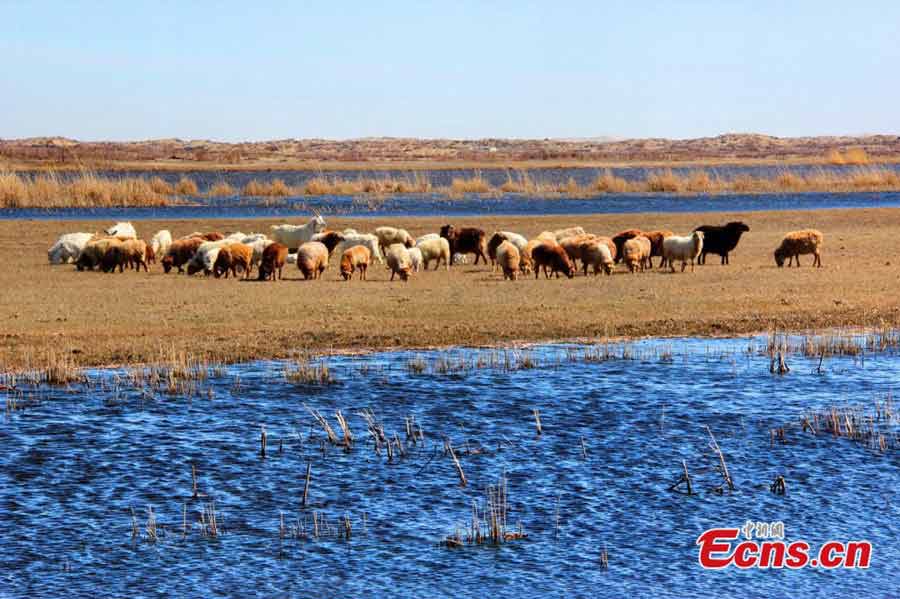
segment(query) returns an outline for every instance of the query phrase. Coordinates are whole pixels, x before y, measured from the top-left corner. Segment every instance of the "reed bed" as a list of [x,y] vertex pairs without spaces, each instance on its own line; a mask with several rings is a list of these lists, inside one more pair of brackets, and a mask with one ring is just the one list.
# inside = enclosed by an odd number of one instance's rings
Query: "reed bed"
[[832,330],[793,335],[774,332],[768,334],[765,352],[770,355],[777,352],[788,353],[812,357],[855,356],[900,349],[900,330],[883,325],[861,330]]
[[[895,450],[900,446],[900,414],[893,405],[892,395],[888,394],[881,402],[877,398],[871,406],[856,405],[838,406],[831,406],[825,409],[809,411],[800,418],[799,426],[802,431],[816,436],[829,435],[835,439],[844,438],[861,445],[867,449],[883,453]],[[784,428],[778,431],[777,437],[784,443]]]
[[309,356],[305,355],[300,355],[291,362],[284,365],[282,372],[285,381],[296,385],[326,386],[336,384],[339,381],[333,376],[327,364],[323,359],[315,360]]
[[104,177],[85,170],[72,177],[61,177],[51,171],[31,177],[9,172],[0,172],[0,208],[106,207],[165,206],[176,202],[170,194],[166,183],[157,177],[152,179],[137,177],[113,178]]
[[466,525],[459,525],[454,532],[446,537],[441,544],[449,548],[458,548],[468,545],[489,545],[498,546],[511,541],[528,539],[520,522],[514,530],[508,523],[509,509],[507,480],[505,474],[500,477],[498,484],[488,486],[480,507],[478,501],[473,501],[471,515],[469,521]]
[[[456,198],[468,195],[499,196],[503,194],[561,197],[592,197],[599,194],[650,193],[684,194],[775,193],[893,191],[900,190],[900,173],[880,165],[868,165],[868,158],[849,150],[833,160],[833,164],[857,166],[841,173],[819,167],[805,173],[784,169],[771,176],[738,175],[726,177],[710,169],[700,168],[685,172],[662,169],[649,171],[644,178],[627,179],[614,174],[609,169],[598,171],[592,182],[580,183],[571,177],[560,182],[541,178],[524,169],[507,172],[507,181],[494,185],[477,170],[470,176],[454,177],[449,186],[435,187],[426,173],[376,177],[343,178],[318,175],[299,185],[290,185],[281,179],[266,180],[252,179],[243,186],[239,194],[248,197],[279,198],[309,196],[384,196],[396,194],[431,193]],[[219,180],[202,191],[190,177],[183,176],[174,185],[157,176],[112,178],[85,171],[71,177],[61,177],[53,171],[31,176],[0,170],[0,208],[110,207],[159,206],[180,202],[189,197],[230,197],[239,193],[228,181]]]

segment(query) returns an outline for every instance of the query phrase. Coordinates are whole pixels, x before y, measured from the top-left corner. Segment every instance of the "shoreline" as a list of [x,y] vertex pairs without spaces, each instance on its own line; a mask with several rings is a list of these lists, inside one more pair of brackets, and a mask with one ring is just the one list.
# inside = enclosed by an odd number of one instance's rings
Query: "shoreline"
[[[633,275],[618,270],[613,276],[550,280],[527,277],[507,283],[487,266],[461,265],[446,271],[416,273],[408,283],[388,282],[389,273],[377,264],[367,282],[340,282],[334,256],[322,281],[302,281],[295,267],[288,266],[280,283],[261,283],[164,274],[157,264],[147,273],[107,274],[76,271],[72,265],[48,266],[45,251],[61,233],[96,229],[96,221],[0,221],[0,249],[8,259],[0,274],[0,284],[9,292],[0,313],[0,373],[46,366],[50,356],[79,368],[153,363],[173,352],[220,364],[290,358],[293,353],[362,352],[558,342],[614,338],[736,336],[774,329],[780,332],[868,326],[900,327],[900,303],[894,294],[900,275],[899,208],[829,210],[705,213],[658,213],[514,217],[488,215],[468,218],[413,217],[329,218],[329,227],[368,230],[380,225],[405,226],[414,236],[437,230],[443,222],[518,231],[530,237],[542,231],[576,225],[602,235],[628,228],[690,230],[698,224],[745,220],[751,228],[725,267],[711,256],[706,266],[671,275],[661,270]],[[770,254],[785,231],[812,226],[825,232],[824,267],[776,268]],[[265,231],[280,218],[143,221],[136,225],[142,238],[159,228],[170,228],[175,236],[195,230]]]

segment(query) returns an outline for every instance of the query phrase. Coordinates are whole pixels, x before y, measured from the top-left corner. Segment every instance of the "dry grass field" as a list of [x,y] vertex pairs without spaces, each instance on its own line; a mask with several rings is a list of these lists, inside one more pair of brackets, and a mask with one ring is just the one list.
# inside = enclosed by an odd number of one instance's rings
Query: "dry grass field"
[[[360,351],[386,348],[494,344],[547,340],[629,336],[720,335],[852,325],[900,324],[900,209],[793,212],[453,218],[332,219],[332,228],[354,227],[365,231],[384,224],[406,227],[414,235],[435,231],[445,222],[536,234],[543,230],[579,224],[591,232],[611,234],[625,228],[667,228],[684,233],[699,225],[742,219],[752,227],[725,267],[712,255],[707,265],[682,274],[658,271],[631,275],[620,269],[612,276],[551,280],[527,278],[508,283],[488,267],[468,265],[414,275],[410,282],[390,282],[384,267],[372,267],[368,282],[340,282],[335,255],[323,281],[304,282],[295,267],[288,264],[284,280],[276,283],[165,275],[157,264],[149,273],[106,274],[76,271],[73,265],[49,266],[45,250],[64,232],[100,230],[102,222],[0,221],[0,247],[5,265],[0,271],[0,372],[39,366],[56,357],[69,356],[77,365],[107,365],[153,361],[174,350],[216,362],[283,357],[298,351]],[[800,269],[776,268],[771,254],[785,231],[815,226],[826,234],[822,269],[812,269],[809,255]],[[139,233],[148,239],[156,229],[168,228],[177,236],[196,230],[267,231],[272,220],[136,221]]]

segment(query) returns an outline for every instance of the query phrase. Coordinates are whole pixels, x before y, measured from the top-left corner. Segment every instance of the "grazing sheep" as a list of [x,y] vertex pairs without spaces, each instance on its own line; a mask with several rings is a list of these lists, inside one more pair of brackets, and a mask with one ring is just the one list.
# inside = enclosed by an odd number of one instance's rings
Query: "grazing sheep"
[[625,242],[630,239],[643,235],[642,231],[638,229],[629,229],[621,232],[612,237],[616,250],[614,258],[617,263],[623,259],[623,247]]
[[554,236],[556,241],[560,242],[564,239],[571,237],[586,234],[583,228],[579,226],[576,227],[571,227],[557,230],[552,233]]
[[345,281],[351,280],[354,270],[360,270],[359,280],[366,280],[367,276],[367,269],[371,260],[371,253],[367,247],[363,246],[355,246],[344,251],[341,257],[340,266],[341,275]]
[[528,241],[525,248],[520,253],[520,267],[524,275],[530,273],[533,268],[533,249],[538,245],[545,243],[556,244],[555,238],[551,239],[543,239],[539,237]]
[[554,273],[558,279],[560,271],[565,273],[568,278],[573,278],[575,273],[574,266],[563,248],[557,243],[542,242],[536,245],[532,250],[531,256],[533,261],[535,277],[537,279],[542,268],[547,279]]
[[96,267],[100,266],[109,247],[116,245],[121,245],[122,241],[114,237],[104,237],[91,239],[84,247],[75,263],[78,271],[81,271],[85,269],[92,270]]
[[303,244],[298,248],[297,257],[297,265],[305,280],[320,278],[321,273],[327,268],[330,254],[327,246],[320,242],[314,241],[310,241]]
[[520,252],[524,249],[528,242],[526,238],[519,234],[507,231],[496,231],[489,240],[487,246],[488,256],[491,262],[493,268],[496,260],[496,250],[503,241],[508,241],[514,245]]
[[577,261],[582,259],[582,252],[585,244],[596,241],[596,236],[589,234],[581,234],[564,238],[559,243],[563,248],[576,267],[577,267]]
[[408,249],[411,259],[413,272],[418,272],[422,269],[423,265],[423,255],[420,249],[415,247]]
[[383,226],[375,229],[373,233],[379,240],[380,249],[384,251],[391,245],[398,243],[403,244],[406,248],[411,248],[415,246],[415,241],[412,237],[406,230],[387,226]]
[[359,246],[363,246],[368,248],[372,257],[380,263],[385,262],[379,247],[378,239],[374,234],[347,233],[346,230],[341,234],[345,237],[341,245],[341,250],[343,251],[352,247]]
[[796,258],[796,266],[800,267],[799,256],[805,254],[814,254],[813,266],[817,267],[821,267],[821,261],[820,250],[823,244],[824,237],[822,232],[812,229],[788,232],[784,237],[781,243],[774,253],[775,261],[778,267],[784,266],[784,259],[788,257],[788,267],[790,267]]
[[184,272],[183,266],[191,260],[199,247],[205,241],[200,237],[193,237],[186,239],[180,239],[175,241],[171,244],[161,262],[165,273],[169,273],[173,267],[177,268],[179,274]]
[[594,241],[605,244],[608,247],[614,263],[618,254],[617,248],[612,238],[604,236],[596,236]]
[[64,264],[77,261],[82,251],[89,241],[95,237],[92,233],[74,233],[64,234],[58,239],[48,251],[48,261],[52,264]]
[[694,230],[704,233],[703,248],[698,260],[698,264],[705,264],[706,255],[710,253],[719,255],[721,259],[720,264],[725,265],[729,264],[729,253],[735,249],[743,233],[751,231],[749,226],[739,221],[733,221],[721,226],[703,225]]
[[197,249],[187,266],[187,274],[190,276],[201,271],[207,276],[212,275],[212,270],[219,252],[221,248],[230,243],[224,239],[216,241],[207,241],[202,243]]
[[106,273],[113,273],[117,266],[120,273],[124,272],[124,266],[129,262],[129,253],[123,243],[116,243],[108,246],[101,260],[101,270]]
[[681,272],[684,272],[688,260],[690,260],[693,273],[695,260],[699,256],[702,251],[704,242],[704,234],[699,231],[695,231],[689,236],[672,236],[668,237],[663,240],[663,257],[668,263],[671,269],[671,272],[675,272],[674,261],[680,260],[682,264]]
[[262,234],[252,234],[245,237],[239,242],[252,248],[252,255],[249,268],[252,272],[252,268],[261,262],[264,250],[269,244],[274,243],[269,238]]
[[271,225],[271,238],[275,241],[286,246],[290,249],[295,249],[300,247],[304,243],[311,241],[313,235],[325,229],[326,225],[325,219],[317,213],[306,225],[293,225],[289,224],[275,225]]
[[623,259],[630,272],[634,273],[638,270],[643,272],[650,255],[651,247],[650,240],[642,235],[640,235],[624,241],[622,247],[622,253]]
[[471,227],[457,228],[452,225],[443,225],[440,230],[440,236],[448,240],[451,255],[459,253],[464,254],[471,253],[475,255],[475,263],[477,266],[479,258],[486,264],[488,263],[486,252],[486,236],[484,231],[480,229]]
[[147,254],[148,246],[143,240],[135,239],[128,239],[122,242],[123,250],[125,256],[126,264],[130,267],[139,270],[142,265],[146,273],[149,270],[147,262]]
[[611,251],[608,245],[602,242],[596,241],[585,243],[582,249],[582,259],[584,275],[587,277],[588,267],[592,265],[594,276],[598,275],[601,270],[607,275],[611,275],[614,264]]
[[517,280],[521,262],[518,248],[512,242],[504,240],[496,249],[496,260],[502,270],[504,275],[504,279]]
[[153,236],[149,244],[155,255],[165,255],[169,247],[172,243],[173,239],[169,230],[158,230]]
[[276,278],[276,270],[279,281],[282,277],[282,271],[288,255],[288,248],[284,245],[277,242],[273,242],[266,246],[258,270],[258,281],[266,280],[270,279],[274,282]]
[[254,251],[253,246],[241,243],[229,243],[220,250],[213,267],[213,274],[218,279],[223,273],[227,279],[230,272],[236,279],[238,267],[242,270],[245,279],[249,277]]
[[649,259],[649,265],[652,269],[652,257],[657,256],[661,256],[660,268],[666,265],[666,260],[663,256],[662,251],[662,244],[664,239],[675,234],[671,231],[667,230],[654,230],[656,231],[645,232],[644,236],[650,240],[651,244],[651,250]]
[[423,268],[426,270],[433,259],[435,263],[434,271],[438,269],[442,262],[449,271],[450,266],[451,256],[449,243],[447,239],[437,236],[417,242],[416,248],[421,252]]
[[412,263],[409,251],[403,244],[393,244],[386,250],[386,258],[388,266],[391,271],[391,281],[393,281],[395,275],[399,275],[402,281],[407,281],[412,268]]
[[123,239],[130,238],[135,239],[138,237],[135,229],[131,222],[119,222],[105,230],[106,234],[113,237],[117,237]]

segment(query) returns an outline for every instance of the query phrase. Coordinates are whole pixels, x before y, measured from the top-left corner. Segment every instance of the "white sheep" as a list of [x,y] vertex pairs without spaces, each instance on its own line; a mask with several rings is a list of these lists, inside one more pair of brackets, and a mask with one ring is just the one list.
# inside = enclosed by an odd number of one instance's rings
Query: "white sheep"
[[155,233],[151,239],[150,246],[155,256],[163,256],[166,252],[171,244],[173,239],[169,230],[160,230]]
[[287,255],[286,262],[288,264],[296,264],[297,260],[297,253],[290,253]]
[[343,231],[344,239],[334,253],[341,255],[345,250],[355,246],[365,246],[370,250],[372,257],[376,259],[380,263],[384,264],[384,258],[379,248],[379,242],[377,236],[370,234],[355,233],[347,234]]
[[662,257],[669,262],[671,272],[675,272],[674,261],[679,260],[682,264],[681,272],[683,273],[689,260],[691,264],[691,270],[694,270],[695,261],[702,251],[704,235],[702,231],[695,231],[689,236],[670,236],[665,238],[662,243]]
[[437,233],[428,233],[416,238],[415,242],[417,246],[422,242],[427,240],[440,238],[440,235]]
[[69,233],[61,236],[48,251],[48,259],[51,264],[64,264],[77,261],[82,251],[87,244],[94,236],[92,233]]
[[284,224],[271,226],[271,236],[272,240],[282,244],[291,249],[299,248],[299,246],[311,240],[312,236],[326,228],[326,223],[324,218],[317,213],[306,225],[298,225]]
[[505,231],[500,231],[500,234],[504,236],[506,240],[513,244],[516,248],[520,252],[524,250],[528,243],[528,239],[521,235],[513,232]]
[[404,229],[386,226],[382,226],[375,229],[373,233],[378,237],[381,248],[383,250],[396,243],[403,244],[406,248],[411,248],[415,246],[415,241],[409,233]]
[[408,250],[410,255],[412,266],[413,272],[418,272],[422,269],[423,263],[423,255],[421,251],[418,247],[413,247]]
[[387,262],[391,272],[391,280],[393,280],[395,275],[399,275],[401,280],[407,281],[412,268],[412,260],[408,249],[402,244],[392,244],[387,250],[386,255]]
[[104,231],[108,235],[118,237],[123,239],[128,238],[137,239],[137,234],[135,229],[131,222],[119,222]]
[[191,275],[202,270],[207,275],[211,274],[220,249],[234,241],[224,240],[203,242],[197,249],[187,266],[187,274]]
[[554,231],[553,234],[557,242],[561,241],[566,238],[585,234],[585,230],[579,226],[571,227]]
[[438,269],[442,261],[449,271],[450,265],[450,252],[448,240],[437,235],[436,237],[422,240],[418,242],[416,247],[421,253],[423,267],[426,271],[431,261],[435,259],[435,270]]

